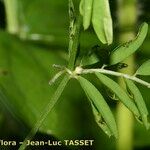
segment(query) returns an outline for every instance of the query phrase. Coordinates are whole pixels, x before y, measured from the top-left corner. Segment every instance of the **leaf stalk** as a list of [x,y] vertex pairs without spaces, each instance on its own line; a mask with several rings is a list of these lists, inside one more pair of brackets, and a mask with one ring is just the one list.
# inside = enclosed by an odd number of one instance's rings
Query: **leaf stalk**
[[80,75],[78,74],[86,74],[93,73],[97,72],[110,75],[114,76],[121,77],[131,80],[132,80],[145,86],[149,88],[150,88],[150,83],[147,82],[143,80],[138,78],[135,76],[133,76],[119,72],[111,71],[112,70],[107,70],[103,68],[97,69],[84,69],[80,67],[78,67],[74,70],[78,70],[76,72],[76,74]]

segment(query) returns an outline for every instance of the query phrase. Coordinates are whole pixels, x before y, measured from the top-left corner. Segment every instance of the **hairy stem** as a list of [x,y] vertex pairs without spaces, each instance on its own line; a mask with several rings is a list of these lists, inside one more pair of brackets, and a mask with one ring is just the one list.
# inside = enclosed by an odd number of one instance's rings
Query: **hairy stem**
[[[69,60],[68,67],[70,70],[73,70],[74,68],[76,57],[77,52],[79,43],[80,31],[82,20],[80,14],[76,20],[74,14],[75,13],[74,10],[72,0],[69,0],[69,9],[70,23],[70,27],[69,44],[69,52],[70,56]],[[27,147],[26,143],[28,139],[29,140],[32,139],[34,135],[35,135],[42,124],[43,122],[54,107],[62,93],[70,78],[68,75],[65,75],[64,79],[62,81],[55,92],[51,99],[49,103],[42,113],[35,125],[27,136],[22,145],[20,146],[19,150],[23,150]],[[64,72],[60,72],[53,78],[52,82],[56,82],[54,81]]]
[[6,13],[7,29],[8,32],[13,34],[17,34],[19,31],[19,27],[18,12],[18,0],[4,0],[5,9]]
[[72,70],[74,69],[75,62],[78,49],[79,44],[80,32],[82,21],[82,17],[79,15],[75,21],[72,29],[70,32],[71,32],[70,36],[69,45],[69,52],[70,54],[68,66],[69,69]]
[[101,73],[115,76],[120,77],[121,77],[132,80],[145,86],[149,88],[150,88],[150,83],[149,83],[138,78],[137,77],[126,74],[120,72],[110,71],[112,70],[100,69],[81,69],[79,73],[78,71],[77,74],[85,74],[98,72]]
[[60,97],[69,80],[69,76],[67,75],[65,75],[65,76],[58,87],[54,94],[51,98],[47,106],[41,114],[39,118],[34,126],[30,132],[25,139],[23,143],[20,147],[19,150],[25,150],[26,146],[27,148],[26,142],[27,144],[27,140],[31,140],[37,132],[38,130],[41,126],[44,121],[48,115],[52,110],[58,101],[58,100]]

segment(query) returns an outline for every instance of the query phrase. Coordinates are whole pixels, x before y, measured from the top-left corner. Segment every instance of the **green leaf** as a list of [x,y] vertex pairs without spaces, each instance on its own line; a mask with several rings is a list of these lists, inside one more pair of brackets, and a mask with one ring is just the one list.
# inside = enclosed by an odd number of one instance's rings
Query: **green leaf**
[[111,44],[113,40],[113,33],[112,20],[110,12],[109,4],[108,0],[94,0],[93,3],[93,8],[92,19],[93,27],[100,41],[104,44]]
[[150,75],[150,60],[147,61],[140,66],[136,73],[138,75]]
[[83,16],[84,12],[84,0],[81,0],[79,6],[79,10],[81,15]]
[[80,6],[79,7],[80,13],[83,17],[83,24],[84,30],[88,29],[90,25],[92,13],[93,0],[81,0],[80,2]]
[[110,135],[111,137],[113,133],[111,131],[104,120],[103,119],[100,113],[97,108],[96,108],[92,102],[91,103],[91,104],[93,112],[95,119],[95,120],[98,125],[104,132],[105,133],[110,137]]
[[119,99],[113,91],[109,89],[105,89],[107,93],[108,96],[113,100],[118,101]]
[[148,120],[147,115],[148,117],[148,111],[146,107],[146,105],[143,99],[142,95],[137,87],[133,82],[133,81],[126,79],[125,82],[126,80],[126,84],[130,91],[133,95],[133,98],[138,108],[142,118],[142,120],[146,128],[147,129],[148,129],[150,124],[149,125],[147,118]]
[[108,105],[101,94],[96,88],[94,85],[84,78],[80,76],[79,75],[78,80],[80,83],[85,92],[92,101],[92,102],[96,107],[104,119],[104,120],[111,131],[114,135],[116,137],[118,137],[118,134],[115,120],[113,115]]
[[114,81],[108,77],[102,74],[98,73],[96,73],[96,75],[101,82],[116,94],[116,95],[125,106],[132,112],[133,112],[133,113],[136,117],[140,117],[140,114],[135,104],[129,97],[123,89]]
[[143,23],[140,28],[139,31],[139,32],[135,39],[123,44],[122,44],[113,51],[110,56],[111,62],[111,64],[115,64],[120,62],[124,60],[124,59],[128,57],[136,51],[142,44],[147,34],[148,30],[148,25],[147,23]]

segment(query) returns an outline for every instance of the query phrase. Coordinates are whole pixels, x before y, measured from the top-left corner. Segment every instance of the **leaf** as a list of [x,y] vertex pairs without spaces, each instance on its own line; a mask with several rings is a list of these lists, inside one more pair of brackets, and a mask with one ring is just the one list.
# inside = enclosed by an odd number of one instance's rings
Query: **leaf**
[[136,73],[138,75],[150,75],[150,60],[147,61],[140,66]]
[[139,31],[139,32],[135,39],[123,44],[122,44],[116,48],[114,50],[111,54],[110,56],[111,62],[111,64],[115,64],[120,62],[124,60],[124,59],[128,57],[136,51],[142,44],[147,34],[148,30],[148,25],[147,23],[143,23],[140,28]]
[[109,4],[108,0],[94,0],[93,3],[93,8],[92,19],[93,27],[100,41],[104,44],[111,44],[113,40],[113,33],[112,20],[110,12]]
[[114,92],[109,89],[105,89],[107,93],[108,96],[113,100],[118,101],[119,99]]
[[133,113],[136,117],[140,117],[139,111],[138,110],[136,106],[132,100],[133,99],[130,99],[124,90],[114,81],[108,77],[102,74],[98,73],[96,73],[96,75],[101,82],[116,94],[116,95],[125,106],[132,112],[133,112]]
[[84,12],[84,0],[81,0],[79,6],[79,10],[81,15],[83,16]]
[[81,64],[84,68],[84,66],[88,66],[94,64],[98,62],[98,59],[94,53],[93,55],[89,56],[90,55],[84,56],[83,56],[81,60]]
[[104,133],[108,135],[109,137],[112,136],[112,133],[106,123],[102,117],[100,113],[91,101],[91,104],[93,112],[96,122],[100,128],[104,131]]
[[84,30],[88,29],[90,25],[92,13],[93,0],[81,0],[80,5],[80,13],[83,17],[83,24]]
[[109,128],[116,138],[118,137],[118,133],[115,120],[113,115],[109,107],[103,97],[100,93],[95,87],[94,85],[84,78],[80,76],[79,75],[78,80],[80,83],[85,92],[92,101],[92,102],[96,107],[104,119],[104,120]]
[[133,99],[134,99],[137,106],[141,115],[142,119],[143,122],[146,128],[147,129],[148,129],[150,124],[149,124],[147,119],[148,113],[148,109],[147,111],[146,105],[143,99],[142,95],[137,87],[134,83],[133,81],[126,79],[125,80],[126,84],[130,91],[133,95]]
[[89,50],[87,54],[88,55],[83,55],[82,61],[82,65],[86,67],[82,67],[85,68],[99,68],[103,66],[105,63],[105,65],[109,63],[109,51],[106,49],[102,48],[101,49],[99,45],[96,45],[92,47],[93,48]]

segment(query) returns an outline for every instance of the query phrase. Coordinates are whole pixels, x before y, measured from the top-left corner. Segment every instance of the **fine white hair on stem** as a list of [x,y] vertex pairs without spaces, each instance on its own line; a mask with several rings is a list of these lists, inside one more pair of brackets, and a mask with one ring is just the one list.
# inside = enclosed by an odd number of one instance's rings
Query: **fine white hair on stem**
[[147,82],[141,79],[140,79],[133,75],[133,76],[126,74],[122,73],[109,70],[103,69],[105,68],[95,69],[84,69],[80,67],[80,69],[79,68],[79,66],[77,70],[79,70],[81,71],[76,73],[79,75],[82,74],[96,73],[97,72],[110,75],[114,76],[121,77],[134,81],[143,85],[149,88],[150,88],[150,83]]
[[77,66],[74,71],[72,71],[69,69],[63,66],[53,64],[55,65],[52,66],[60,69],[62,70],[58,72],[49,82],[50,86],[51,85],[64,73],[68,73],[69,74],[71,78],[75,78],[79,75],[85,74],[89,74],[98,72],[100,73],[114,76],[121,77],[134,81],[149,88],[150,88],[150,83],[143,80],[139,78],[138,78],[134,75],[130,76],[132,75],[130,75],[122,73],[109,70],[104,69],[105,66],[101,67],[103,68],[97,69],[84,69],[80,66]]
[[59,65],[55,64],[51,65],[55,68],[62,70],[66,69],[64,68],[66,67]]
[[67,71],[63,70],[61,71],[60,71],[49,81],[49,85],[52,85],[54,82],[55,84],[55,82],[60,76],[66,72]]

